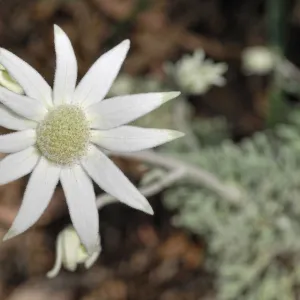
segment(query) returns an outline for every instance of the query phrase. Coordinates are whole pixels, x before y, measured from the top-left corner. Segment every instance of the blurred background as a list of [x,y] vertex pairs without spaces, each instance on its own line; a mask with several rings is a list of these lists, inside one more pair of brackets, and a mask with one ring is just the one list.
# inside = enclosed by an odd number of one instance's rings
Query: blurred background
[[[147,92],[181,90],[181,96],[135,122],[140,126],[176,129],[186,133],[185,137],[158,148],[148,155],[113,158],[126,175],[144,192],[154,209],[155,215],[149,216],[107,198],[101,190],[97,190],[99,205],[102,251],[94,265],[87,270],[80,260],[75,273],[69,270],[67,261],[68,251],[64,249],[64,265],[55,279],[47,279],[46,274],[54,265],[57,253],[56,240],[70,221],[62,190],[58,186],[50,205],[37,224],[25,233],[0,245],[0,299],[21,300],[210,300],[300,300],[300,106],[300,1],[276,0],[1,0],[0,5],[0,46],[11,51],[32,65],[52,84],[55,67],[55,56],[53,40],[53,24],[57,24],[65,30],[74,45],[81,78],[100,55],[128,37],[131,41],[131,49],[119,76],[110,91],[109,96]],[[17,213],[28,177],[0,187],[0,237],[5,234]],[[16,92],[23,92],[5,70],[0,68],[0,84]],[[0,127],[2,134],[8,131]]]

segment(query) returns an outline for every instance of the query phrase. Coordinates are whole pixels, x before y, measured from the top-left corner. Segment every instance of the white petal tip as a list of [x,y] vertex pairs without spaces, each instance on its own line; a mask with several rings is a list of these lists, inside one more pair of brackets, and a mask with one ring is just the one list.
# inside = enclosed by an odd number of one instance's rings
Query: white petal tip
[[95,252],[91,255],[89,257],[84,263],[85,268],[88,269],[93,265],[94,265],[98,258],[102,250],[103,249],[99,248],[101,249]]
[[46,275],[47,278],[51,279],[57,276],[58,275],[60,268],[59,269],[59,270],[53,270],[49,271]]
[[90,256],[97,252],[98,253],[102,252],[101,251],[101,249],[100,238],[98,238],[96,243],[94,244],[90,244],[92,245],[85,246],[85,248],[89,256]]
[[171,131],[170,135],[170,139],[172,140],[180,138],[186,135],[185,134],[185,133],[178,131]]
[[228,64],[226,63],[218,63],[219,68],[223,70],[223,71],[227,71],[228,69]]
[[121,44],[128,48],[130,47],[130,41],[131,40],[127,39],[125,40],[121,43]]
[[57,25],[55,23],[54,28],[54,32],[57,34],[63,34],[63,30]]
[[3,242],[4,241],[8,240],[16,236],[17,234],[17,233],[11,230],[9,230],[5,235],[3,238]]
[[150,215],[154,215],[154,212],[151,206],[150,205],[150,204],[143,206],[143,208],[141,208],[142,211]]
[[180,92],[166,92],[168,93],[163,93],[162,96],[162,103],[164,103],[177,97],[182,93]]
[[100,252],[101,250],[101,249],[100,245],[91,245],[93,246],[86,247],[86,250],[89,256],[93,255],[95,252]]

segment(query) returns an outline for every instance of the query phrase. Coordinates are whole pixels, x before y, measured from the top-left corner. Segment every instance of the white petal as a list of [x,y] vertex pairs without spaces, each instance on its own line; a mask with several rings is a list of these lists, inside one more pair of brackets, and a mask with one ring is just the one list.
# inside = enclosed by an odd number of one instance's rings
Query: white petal
[[80,82],[77,87],[75,93],[74,98],[74,102],[82,105],[86,107],[92,104],[103,100],[110,88],[113,82],[118,74],[120,69],[129,49],[130,44],[129,40],[125,40],[117,46],[112,49],[101,56],[94,64]]
[[167,101],[172,99],[176,97],[181,93],[177,92],[169,92],[167,93],[156,93],[140,94],[115,97],[93,105],[88,108],[87,111],[88,116],[91,123],[91,128],[104,129],[111,129],[123,125],[132,121],[150,112],[163,104]]
[[66,34],[61,28],[54,24],[55,45],[56,55],[56,70],[54,83],[53,94],[53,99],[54,105],[58,105],[66,103],[71,103],[75,88],[76,84],[77,76],[77,62],[71,42]]
[[16,94],[4,88],[0,87],[0,102],[12,110],[19,115],[34,121],[42,121],[47,112],[47,110],[44,105],[40,102],[39,102],[34,99],[22,95]]
[[64,251],[63,264],[66,269],[70,271],[75,271],[77,267],[78,262],[77,259],[78,250],[80,246],[81,243],[79,238],[73,226],[70,226],[64,230],[63,233],[63,247]]
[[6,69],[13,78],[21,85],[24,90],[26,95],[34,99],[42,102],[48,106],[52,106],[52,102],[51,95],[52,97],[52,92],[50,87],[43,77],[33,68],[27,63],[12,53],[0,47],[0,62]]
[[9,231],[2,240],[6,240],[24,232],[36,222],[40,217],[48,205],[54,192],[54,191],[59,179],[60,167],[50,163],[44,158],[42,156],[39,162],[33,172],[30,178],[24,194],[24,197],[21,206],[17,215]]
[[100,250],[98,251],[97,251],[92,254],[88,257],[84,263],[85,268],[88,269],[95,263],[99,256],[101,252],[101,250]]
[[89,257],[89,256],[84,246],[82,245],[80,245],[79,249],[78,247],[77,256],[77,260],[78,264],[81,264],[85,262]]
[[213,84],[217,85],[215,86],[219,86],[221,87],[225,85],[226,84],[226,80],[225,78],[220,76],[221,77],[217,77],[213,80]]
[[34,145],[36,141],[36,131],[32,129],[28,129],[28,130],[21,131],[8,134],[6,134],[0,135],[0,153],[11,153],[20,151]]
[[184,134],[175,130],[155,129],[143,128],[131,126],[122,126],[117,128],[109,130],[99,131],[101,130],[91,130],[91,141],[101,147],[107,150],[116,151],[127,152],[138,151],[146,149],[155,147],[180,137]]
[[30,173],[36,165],[40,157],[38,152],[34,147],[30,147],[24,150],[7,156],[0,161],[0,185],[2,185],[10,182],[20,178]]
[[53,267],[50,271],[47,272],[47,276],[48,278],[52,278],[56,276],[59,272],[61,268],[62,264],[63,248],[63,238],[61,234],[59,234],[59,235],[56,242],[56,258],[55,263]]
[[21,86],[16,82],[15,81],[6,71],[1,71],[0,69],[0,85],[1,85],[6,88],[13,92],[14,92],[18,94],[24,94],[24,92]]
[[86,249],[91,254],[100,249],[99,226],[99,218],[96,204],[94,188],[91,180],[81,167],[82,166],[76,165],[74,167],[62,169],[61,176],[61,181],[65,194],[73,225]]
[[104,154],[94,146],[90,145],[89,153],[82,161],[83,166],[87,172],[92,178],[106,193],[110,194],[122,202],[132,207],[143,211],[150,214],[153,214],[153,211],[150,205],[146,199],[136,188],[115,164]]
[[26,119],[23,118],[16,114],[8,108],[1,104],[0,105],[0,126],[10,129],[15,130],[23,130],[31,128],[35,128],[37,125],[37,123],[33,121]]

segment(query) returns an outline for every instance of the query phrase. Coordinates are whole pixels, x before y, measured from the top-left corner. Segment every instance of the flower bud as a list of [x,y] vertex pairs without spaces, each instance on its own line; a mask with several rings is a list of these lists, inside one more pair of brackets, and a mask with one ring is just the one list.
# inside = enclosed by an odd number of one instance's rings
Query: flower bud
[[242,54],[242,64],[243,70],[246,74],[251,75],[265,75],[271,72],[275,67],[276,61],[276,57],[274,53],[269,49],[267,47],[261,46],[256,46],[254,47],[250,47],[245,49]]
[[57,238],[56,245],[56,260],[53,269],[47,273],[47,277],[52,278],[56,276],[59,272],[62,266],[69,271],[74,272],[79,264],[84,264],[86,269],[90,268],[95,262],[100,254],[100,250],[95,252],[89,256],[86,250],[80,241],[79,237],[76,232],[73,226],[69,226],[62,230],[59,234]]

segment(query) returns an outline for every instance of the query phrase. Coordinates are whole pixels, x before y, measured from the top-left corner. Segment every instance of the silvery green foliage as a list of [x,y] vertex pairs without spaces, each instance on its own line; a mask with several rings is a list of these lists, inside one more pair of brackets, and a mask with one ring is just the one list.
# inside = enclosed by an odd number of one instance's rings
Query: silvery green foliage
[[217,118],[205,119],[197,119],[192,123],[192,127],[193,131],[198,138],[201,144],[205,147],[216,145],[216,146],[220,144],[223,140],[227,139],[227,141],[230,137],[229,131],[228,129],[228,125],[225,118],[221,117],[215,117]]
[[165,194],[165,204],[172,209],[177,209],[177,214],[174,218],[174,223],[204,237],[207,241],[209,254],[208,266],[217,276],[217,299],[236,300],[292,300],[297,299],[297,289],[300,285],[300,113],[292,116],[292,124],[279,126],[274,132],[257,134],[251,139],[244,140],[239,146],[225,139],[219,145],[211,144],[207,145],[198,153],[187,153],[178,144],[170,143],[164,150],[211,172],[220,178],[225,183],[239,187],[243,193],[243,197],[239,203],[233,203],[227,201],[205,187],[194,186],[186,182],[169,189]]

